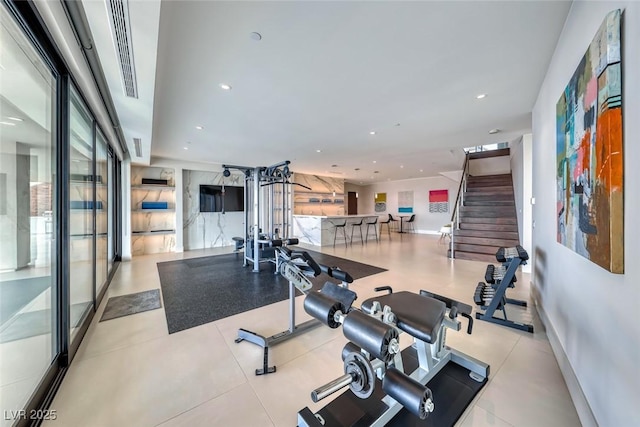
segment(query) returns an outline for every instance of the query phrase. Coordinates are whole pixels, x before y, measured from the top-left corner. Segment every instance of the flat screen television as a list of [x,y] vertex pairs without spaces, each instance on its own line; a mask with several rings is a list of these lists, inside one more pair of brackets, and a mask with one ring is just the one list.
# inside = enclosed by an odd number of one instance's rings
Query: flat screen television
[[244,211],[244,187],[229,186],[225,186],[223,193],[222,186],[216,185],[200,185],[200,212],[225,212]]

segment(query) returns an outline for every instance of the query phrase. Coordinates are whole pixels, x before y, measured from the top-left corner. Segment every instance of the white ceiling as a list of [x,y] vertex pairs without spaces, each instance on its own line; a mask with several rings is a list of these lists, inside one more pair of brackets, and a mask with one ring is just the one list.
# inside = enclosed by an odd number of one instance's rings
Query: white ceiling
[[[141,91],[140,106],[116,104],[128,144],[135,133],[146,143],[152,140],[150,155],[180,160],[245,165],[266,165],[289,159],[294,171],[340,177],[355,183],[433,176],[442,171],[461,169],[463,147],[513,140],[531,129],[531,111],[570,6],[570,2],[533,1],[361,2],[252,2],[162,1],[157,26],[157,1],[129,0],[138,84],[155,84],[155,91]],[[94,36],[113,93],[122,93],[114,79],[115,52],[104,47],[105,30]],[[101,20],[90,0],[85,2],[92,30]],[[260,32],[262,41],[252,40],[250,32]],[[218,84],[229,83],[233,90],[223,91]],[[487,133],[494,127],[502,131],[494,136]],[[148,150],[143,159],[132,159],[148,163]],[[475,99],[482,92],[487,98]]]

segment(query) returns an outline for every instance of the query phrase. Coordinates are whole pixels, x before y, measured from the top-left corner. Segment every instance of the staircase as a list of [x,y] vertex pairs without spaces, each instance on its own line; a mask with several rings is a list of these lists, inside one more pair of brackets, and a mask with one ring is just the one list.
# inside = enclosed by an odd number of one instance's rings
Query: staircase
[[[466,176],[466,189],[462,198],[463,202],[458,213],[459,217],[459,229],[454,230],[454,255],[456,259],[462,259],[494,262],[496,251],[501,247],[512,247],[519,244],[516,212],[511,173],[498,175]],[[492,152],[473,153],[468,156],[473,159],[505,155],[499,152],[504,150],[496,150]]]

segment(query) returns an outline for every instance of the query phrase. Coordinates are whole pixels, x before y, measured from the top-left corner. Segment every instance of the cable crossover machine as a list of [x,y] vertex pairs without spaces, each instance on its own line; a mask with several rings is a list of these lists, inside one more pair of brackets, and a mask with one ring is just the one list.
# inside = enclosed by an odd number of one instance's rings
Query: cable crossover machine
[[253,272],[259,272],[260,263],[266,262],[277,263],[276,248],[283,245],[298,243],[297,239],[290,238],[290,213],[291,209],[290,190],[290,185],[298,185],[309,188],[303,185],[290,182],[290,178],[293,173],[289,168],[290,161],[287,160],[270,166],[259,166],[255,167],[232,165],[223,165],[223,177],[231,176],[230,168],[242,171],[244,175],[245,194],[244,201],[244,237],[234,237],[236,252],[244,248],[244,261],[243,266],[253,265]]

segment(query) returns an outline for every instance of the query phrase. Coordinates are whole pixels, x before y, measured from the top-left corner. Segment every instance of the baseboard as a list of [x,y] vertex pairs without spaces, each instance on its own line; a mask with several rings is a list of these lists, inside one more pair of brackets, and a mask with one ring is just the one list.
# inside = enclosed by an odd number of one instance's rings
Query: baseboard
[[426,230],[416,229],[415,231],[414,229],[414,234],[423,234],[434,235],[438,235],[442,234],[438,231],[432,230]]
[[535,305],[537,311],[544,326],[552,349],[566,384],[581,423],[583,427],[599,427],[594,415],[580,385],[576,375],[566,355],[555,330],[548,318],[541,303],[539,291],[532,281],[530,284],[530,293]]

